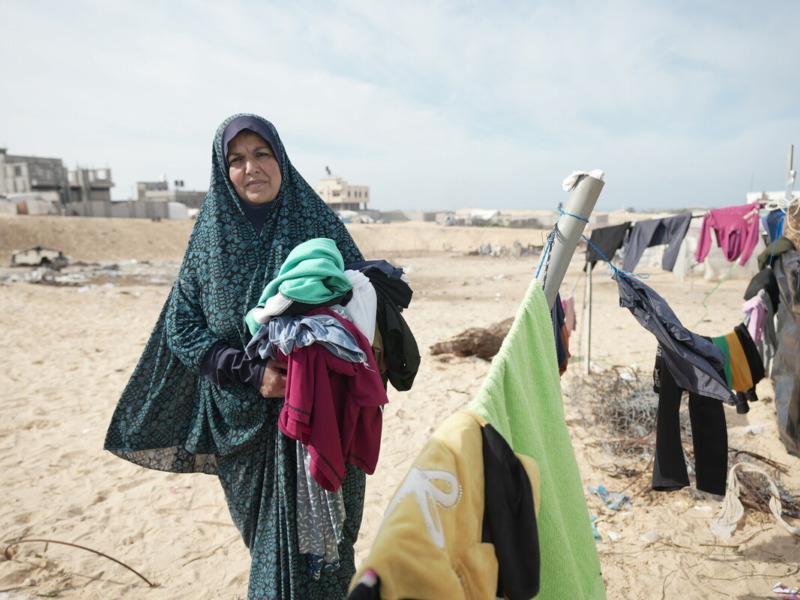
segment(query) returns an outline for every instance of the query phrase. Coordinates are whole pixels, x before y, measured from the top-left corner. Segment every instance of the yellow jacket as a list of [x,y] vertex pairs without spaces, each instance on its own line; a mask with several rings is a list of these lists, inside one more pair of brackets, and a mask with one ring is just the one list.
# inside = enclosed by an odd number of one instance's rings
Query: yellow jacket
[[[391,500],[368,557],[359,568],[351,584],[351,591],[366,569],[373,569],[380,578],[380,597],[385,600],[412,598],[421,600],[496,599],[499,567],[495,552],[495,545],[481,542],[484,523],[485,487],[482,429],[488,422],[470,411],[462,410],[450,416],[433,434],[414,462]],[[517,454],[531,485],[535,512],[539,509],[540,480],[538,467],[532,458]],[[503,490],[491,490],[500,495]],[[535,513],[528,516],[535,521]]]

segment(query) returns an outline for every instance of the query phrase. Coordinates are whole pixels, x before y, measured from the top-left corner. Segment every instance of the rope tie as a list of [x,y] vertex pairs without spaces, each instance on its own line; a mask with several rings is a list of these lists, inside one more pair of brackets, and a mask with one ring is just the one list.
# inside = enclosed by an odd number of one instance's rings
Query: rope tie
[[647,273],[633,273],[619,268],[612,264],[612,262],[605,256],[601,250],[584,235],[581,236],[593,250],[607,263],[608,267],[623,277],[635,277],[641,279],[647,279],[651,276]]
[[[535,277],[538,279],[543,267],[545,267],[545,278],[542,282],[543,288],[547,275],[547,270],[551,257],[550,252],[554,238],[561,233],[558,230],[558,224],[557,222],[549,234],[543,250],[542,257],[537,268]],[[613,271],[624,277],[636,277],[642,279],[646,279],[651,276],[647,273],[632,273],[619,268],[612,264],[611,260],[606,257],[602,251],[583,234],[581,236]],[[588,218],[568,212],[559,207],[557,209],[561,216],[569,216],[588,223],[590,222]]]

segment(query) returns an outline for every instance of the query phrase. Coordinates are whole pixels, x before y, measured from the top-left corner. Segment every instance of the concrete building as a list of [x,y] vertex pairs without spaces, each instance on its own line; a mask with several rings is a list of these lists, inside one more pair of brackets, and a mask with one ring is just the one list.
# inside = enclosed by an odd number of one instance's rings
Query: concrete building
[[367,205],[369,201],[369,186],[361,186],[351,185],[341,178],[332,176],[320,179],[314,189],[327,204],[335,211],[362,211],[367,210]]
[[137,182],[137,200],[142,201],[165,202],[178,202],[183,204],[190,209],[199,209],[204,201],[206,195],[206,191],[193,191],[180,189],[182,186],[182,181],[176,181],[171,190],[169,184],[165,178],[159,181]]
[[17,194],[37,194],[41,200],[63,203],[66,199],[68,186],[68,173],[61,159],[53,158],[18,156],[8,154],[6,148],[0,148],[0,195],[9,196]]
[[70,203],[96,201],[111,201],[111,189],[114,185],[111,178],[111,173],[110,169],[95,169],[79,168],[73,171],[69,171],[69,196],[66,203]]
[[92,169],[80,168],[70,172],[63,164],[63,159],[28,156],[10,155],[5,148],[0,148],[0,194],[10,198],[20,195],[36,197],[41,201],[54,203],[60,206],[62,211],[68,211],[69,204],[111,200],[110,190],[114,186],[110,169]]

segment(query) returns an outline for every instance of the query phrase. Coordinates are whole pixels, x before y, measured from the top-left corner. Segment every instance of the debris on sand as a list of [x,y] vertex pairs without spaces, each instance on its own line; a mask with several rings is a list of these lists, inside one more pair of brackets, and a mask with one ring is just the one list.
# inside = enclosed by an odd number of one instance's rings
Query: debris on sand
[[470,328],[458,334],[449,341],[436,343],[430,346],[431,355],[454,354],[462,357],[475,356],[489,361],[499,351],[500,347],[510,328],[514,318],[511,317],[485,328]]

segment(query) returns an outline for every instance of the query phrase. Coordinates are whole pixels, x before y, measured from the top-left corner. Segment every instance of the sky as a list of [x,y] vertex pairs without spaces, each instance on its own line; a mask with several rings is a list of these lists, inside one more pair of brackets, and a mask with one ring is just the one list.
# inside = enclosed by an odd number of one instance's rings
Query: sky
[[158,3],[139,0],[0,0],[0,145],[11,154],[62,158],[67,168],[111,168],[114,199],[136,198],[136,181],[183,180],[186,189],[207,190],[214,132],[223,119],[240,112],[254,112],[274,122],[294,167],[313,185],[329,170],[353,185],[370,185],[370,209],[554,209],[569,198],[561,183],[573,171],[603,170],[606,180],[595,210],[665,210],[742,205],[748,192],[786,190],[790,147],[796,145],[795,169],[800,161],[799,1],[793,0],[543,0],[478,2],[470,0],[337,1],[173,0]]

